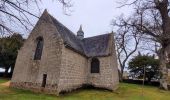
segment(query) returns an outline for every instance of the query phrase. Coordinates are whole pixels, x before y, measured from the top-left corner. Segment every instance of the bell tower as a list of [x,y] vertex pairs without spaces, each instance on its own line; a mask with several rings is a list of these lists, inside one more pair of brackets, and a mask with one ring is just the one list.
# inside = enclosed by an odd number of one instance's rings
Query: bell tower
[[77,33],[77,37],[82,40],[84,37],[84,33],[82,29],[82,25],[80,25],[80,27]]

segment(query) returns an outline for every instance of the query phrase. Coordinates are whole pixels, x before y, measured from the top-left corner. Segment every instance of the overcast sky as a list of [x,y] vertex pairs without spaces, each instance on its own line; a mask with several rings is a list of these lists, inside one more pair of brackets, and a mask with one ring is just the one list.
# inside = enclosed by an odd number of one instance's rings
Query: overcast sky
[[72,31],[75,33],[78,31],[79,27],[82,23],[83,27],[83,29],[86,37],[102,34],[104,34],[112,31],[113,29],[111,25],[110,25],[112,20],[119,16],[123,13],[127,16],[128,15],[132,12],[131,11],[130,7],[118,8],[116,8],[120,6],[121,5],[117,2],[122,0],[71,0],[73,5],[74,6],[69,9],[70,10],[73,12],[68,12],[69,14],[71,13],[71,16],[68,16],[63,13],[63,11],[62,6],[57,3],[58,2],[52,2],[55,0],[42,0],[42,2],[40,5],[41,10],[47,9],[49,13],[62,23]]
[[[45,9],[47,9],[49,13],[55,17],[58,20],[72,31],[75,33],[77,32],[81,24],[83,25],[83,29],[85,34],[85,37],[88,37],[103,34],[110,32],[113,30],[114,30],[111,25],[111,21],[122,14],[123,12],[125,16],[127,16],[131,14],[131,10],[130,7],[116,8],[120,6],[121,5],[117,2],[122,0],[71,0],[73,5],[69,10],[73,11],[68,13],[71,13],[71,16],[68,16],[63,13],[62,5],[56,2],[52,2],[56,0],[42,0],[42,3],[40,3],[40,8],[42,12]],[[38,19],[33,22],[35,25]],[[27,32],[26,37],[30,34],[28,33]],[[20,33],[25,34],[23,31]],[[1,68],[0,71],[2,71]],[[17,27],[16,29],[18,29]]]

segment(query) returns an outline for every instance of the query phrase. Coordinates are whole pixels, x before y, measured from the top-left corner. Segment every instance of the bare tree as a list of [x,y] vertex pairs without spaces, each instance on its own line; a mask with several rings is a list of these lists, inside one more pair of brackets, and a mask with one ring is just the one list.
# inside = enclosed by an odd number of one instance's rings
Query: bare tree
[[[113,26],[118,27],[118,29],[116,33],[116,45],[117,49],[115,50],[117,50],[118,60],[120,67],[119,75],[120,79],[121,82],[123,78],[123,73],[128,60],[129,60],[130,57],[137,51],[141,37],[135,29],[135,28],[127,26],[128,25],[121,25],[116,23],[122,23],[127,21],[131,21],[129,19],[125,21],[124,20],[123,18],[119,18],[119,19],[114,21],[113,24]],[[125,22],[124,24],[126,24]]]
[[[30,26],[34,26],[33,25],[29,17],[32,16],[36,18],[40,18],[39,17],[35,12],[31,12],[30,7],[31,9],[32,5],[35,5],[37,9],[38,11],[39,9],[39,2],[41,2],[41,0],[1,0],[0,3],[0,35],[3,36],[5,34],[9,33],[13,33],[13,28],[10,26],[17,25],[14,27],[18,27],[20,26],[24,27],[24,29],[28,30]],[[55,0],[59,2],[63,5],[63,9],[65,10],[67,8],[72,6],[69,0]]]
[[166,90],[168,89],[168,85],[167,80],[168,82],[167,71],[166,59],[167,57],[166,52],[165,50],[168,45],[170,42],[170,18],[169,13],[170,9],[169,0],[131,0],[131,3],[126,3],[121,6],[132,5],[134,8],[134,12],[135,12],[133,16],[131,16],[131,21],[127,21],[120,23],[117,24],[122,25],[123,25],[135,28],[137,31],[138,29],[138,33],[142,34],[147,38],[145,39],[150,39],[153,41],[155,41],[160,44],[161,47],[158,54],[160,61],[160,70],[161,74],[160,83],[160,87]]

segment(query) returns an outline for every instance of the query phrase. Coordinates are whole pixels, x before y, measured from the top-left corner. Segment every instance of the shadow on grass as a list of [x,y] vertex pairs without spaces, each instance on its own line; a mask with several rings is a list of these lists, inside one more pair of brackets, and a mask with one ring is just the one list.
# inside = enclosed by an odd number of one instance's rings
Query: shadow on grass
[[113,91],[105,88],[95,87],[93,85],[85,84],[83,85],[82,86],[82,87],[72,90],[68,91],[64,91],[60,92],[60,95],[63,96],[71,94],[79,93],[83,91],[92,91],[105,92],[113,92]]

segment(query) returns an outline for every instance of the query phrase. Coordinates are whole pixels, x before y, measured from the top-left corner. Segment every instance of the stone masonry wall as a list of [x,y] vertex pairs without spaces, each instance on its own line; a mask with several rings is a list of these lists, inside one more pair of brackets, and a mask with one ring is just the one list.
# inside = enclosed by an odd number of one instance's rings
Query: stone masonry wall
[[58,92],[63,91],[70,91],[74,89],[76,89],[80,87],[85,83],[86,83],[87,75],[86,71],[87,65],[87,59],[83,56],[67,48],[63,47],[62,54],[62,64],[60,72],[60,74],[59,87]]
[[114,90],[118,88],[119,81],[118,70],[117,58],[116,53],[114,41],[114,38],[113,33],[110,37],[109,45],[109,49],[108,50],[112,53],[108,56],[104,57],[96,57],[99,59],[100,63],[100,73],[90,73],[91,61],[92,58],[88,59],[88,78],[86,79],[88,79],[87,83],[92,85],[96,87],[105,88],[109,89],[110,90]]
[[117,73],[117,68],[115,67],[118,67],[113,65],[115,64],[111,62],[114,61],[110,58],[112,57],[98,57],[98,58],[100,62],[100,72],[98,73],[90,73],[91,61],[91,59],[88,60],[88,84],[93,85],[95,87],[105,88],[110,90],[114,90],[116,89],[118,84]]
[[[57,33],[56,27],[51,24],[51,23],[40,19],[28,38],[25,42],[23,46],[20,50],[17,58],[15,67],[11,83],[11,87],[24,88],[32,90],[37,90],[38,88],[41,89],[41,86],[43,78],[43,74],[47,74],[47,81],[46,86],[44,89],[44,91],[54,91],[54,89],[57,90],[58,86],[59,73],[61,64],[61,52],[63,43],[60,37]],[[43,50],[41,58],[41,60],[34,60],[34,55],[36,48],[37,45],[36,38],[40,36],[43,37],[44,43]],[[48,19],[48,16],[44,16],[47,17]]]

